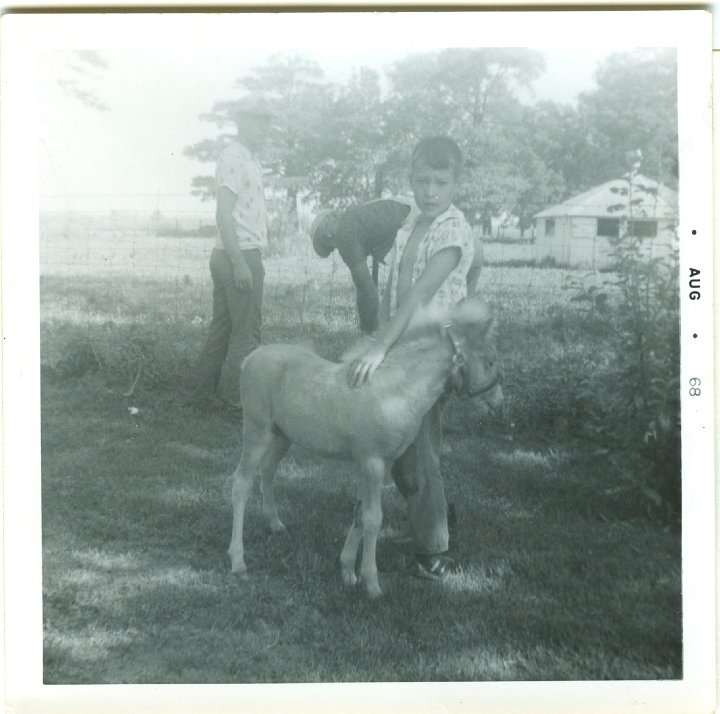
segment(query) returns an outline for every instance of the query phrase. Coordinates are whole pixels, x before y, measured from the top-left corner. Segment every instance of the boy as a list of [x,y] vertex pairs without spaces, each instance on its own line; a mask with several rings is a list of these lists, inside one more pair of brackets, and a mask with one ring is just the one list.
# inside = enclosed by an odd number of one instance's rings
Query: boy
[[[422,140],[412,153],[410,183],[420,213],[411,216],[398,232],[383,303],[382,326],[373,343],[349,365],[348,381],[351,386],[359,386],[368,381],[407,326],[417,308],[424,305],[448,312],[467,296],[467,275],[473,262],[474,250],[473,234],[461,211],[452,204],[462,167],[462,155],[456,143],[447,137],[433,137]],[[423,419],[417,438],[393,467],[393,477],[407,504],[418,574],[430,578],[442,578],[453,566],[453,560],[448,557],[448,516],[443,484],[439,466],[442,402],[441,398]]]
[[239,377],[242,360],[260,343],[264,270],[260,252],[267,246],[267,216],[262,178],[262,170],[255,156],[265,143],[273,114],[259,99],[251,96],[239,102],[233,117],[238,129],[238,139],[231,142],[220,155],[216,169],[218,238],[209,260],[213,286],[213,315],[205,345],[198,361],[196,386],[186,404],[206,410],[218,409],[227,413],[233,418],[240,418]]

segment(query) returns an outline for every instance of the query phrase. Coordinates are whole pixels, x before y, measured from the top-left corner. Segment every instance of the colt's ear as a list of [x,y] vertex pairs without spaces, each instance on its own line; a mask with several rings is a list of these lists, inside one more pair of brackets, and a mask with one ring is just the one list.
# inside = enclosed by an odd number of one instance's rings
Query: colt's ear
[[486,302],[478,300],[466,300],[459,309],[456,319],[457,325],[465,325],[469,334],[478,339],[486,340],[495,338],[496,325],[496,320],[490,307]]
[[468,326],[484,324],[492,318],[492,313],[488,304],[484,301],[473,299],[465,299],[457,308],[453,315],[453,322],[461,326]]

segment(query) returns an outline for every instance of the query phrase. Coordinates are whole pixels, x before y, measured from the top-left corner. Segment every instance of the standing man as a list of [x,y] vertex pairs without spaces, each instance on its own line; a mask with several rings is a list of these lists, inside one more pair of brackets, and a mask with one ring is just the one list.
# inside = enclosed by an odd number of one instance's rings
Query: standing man
[[273,114],[259,98],[249,96],[236,105],[233,118],[237,126],[237,137],[221,153],[216,167],[217,225],[219,234],[210,259],[210,269],[213,282],[213,315],[205,345],[198,360],[196,384],[187,404],[205,410],[225,410],[232,416],[240,417],[239,377],[242,361],[260,342],[264,271],[260,252],[267,246],[267,216],[261,168],[256,156],[266,141]]

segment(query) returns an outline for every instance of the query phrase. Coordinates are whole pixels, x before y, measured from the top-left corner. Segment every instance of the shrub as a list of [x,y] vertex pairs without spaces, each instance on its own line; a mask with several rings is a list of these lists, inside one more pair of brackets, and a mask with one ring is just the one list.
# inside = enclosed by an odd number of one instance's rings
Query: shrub
[[[613,363],[600,371],[592,370],[576,395],[591,405],[587,427],[595,436],[644,455],[650,464],[636,481],[637,487],[669,516],[676,518],[680,511],[680,462],[679,329],[678,256],[675,250],[660,258],[648,257],[644,240],[625,228],[613,242],[611,255],[615,268],[614,276],[607,276],[603,302],[590,301],[591,320],[602,320],[607,326],[607,348],[614,356]],[[625,227],[633,225],[634,194],[650,190],[634,181],[639,167],[635,166],[628,176],[628,207],[624,222]]]
[[81,377],[88,373],[101,367],[101,363],[90,339],[85,331],[77,325],[60,325],[53,323],[43,323],[41,327],[41,369],[44,377],[59,380]]
[[155,389],[177,389],[188,385],[203,336],[200,326],[173,320],[163,320],[152,323],[119,324],[110,321],[100,324],[81,325],[64,322],[43,323],[41,361],[44,376],[61,379],[81,377],[90,372],[101,371],[108,382],[126,392],[133,392],[136,388]]

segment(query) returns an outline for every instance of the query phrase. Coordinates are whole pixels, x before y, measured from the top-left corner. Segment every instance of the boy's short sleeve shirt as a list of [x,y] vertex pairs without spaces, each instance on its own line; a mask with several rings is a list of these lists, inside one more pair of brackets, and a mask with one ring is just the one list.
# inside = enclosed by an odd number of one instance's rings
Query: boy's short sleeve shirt
[[[413,283],[422,275],[430,259],[443,248],[458,247],[461,252],[460,260],[437,291],[430,302],[429,306],[447,312],[467,297],[467,274],[472,264],[474,256],[474,237],[471,228],[460,210],[451,205],[445,212],[436,217],[419,245],[412,275]],[[412,212],[398,232],[393,253],[390,276],[390,311],[392,315],[397,309],[397,285],[400,260],[413,229],[418,216],[417,212]]]
[[[215,177],[217,191],[224,187],[232,191],[236,198],[235,205],[232,212],[239,247],[244,250],[256,248],[265,248],[267,244],[267,215],[262,177],[262,168],[247,148],[235,140],[224,149],[218,160]],[[219,236],[215,245],[221,248],[225,246]]]

